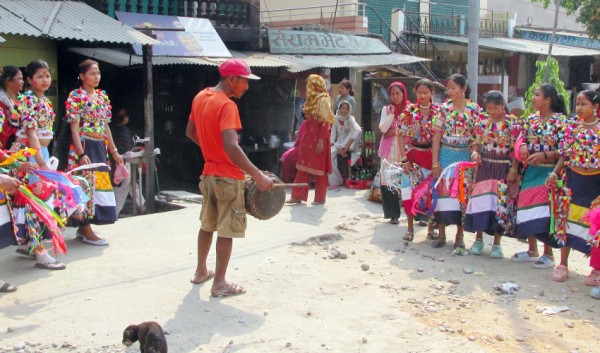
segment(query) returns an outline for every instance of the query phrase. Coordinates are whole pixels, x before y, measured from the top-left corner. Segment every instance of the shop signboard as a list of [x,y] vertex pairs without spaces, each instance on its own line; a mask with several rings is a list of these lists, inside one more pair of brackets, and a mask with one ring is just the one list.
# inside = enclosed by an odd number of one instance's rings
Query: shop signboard
[[[204,18],[195,18],[122,12],[116,12],[118,20],[129,26],[137,29],[143,32],[142,28],[148,28],[152,30],[152,33],[162,44],[153,46],[153,56],[221,57],[231,57],[231,55],[220,37],[209,20]],[[142,55],[142,50],[141,45],[134,45],[134,50],[137,55]]]
[[340,33],[322,32],[300,31],[290,30],[268,29],[269,49],[271,54],[304,54],[308,55],[321,54],[387,54],[391,53],[390,49],[379,39],[362,36],[349,35]]

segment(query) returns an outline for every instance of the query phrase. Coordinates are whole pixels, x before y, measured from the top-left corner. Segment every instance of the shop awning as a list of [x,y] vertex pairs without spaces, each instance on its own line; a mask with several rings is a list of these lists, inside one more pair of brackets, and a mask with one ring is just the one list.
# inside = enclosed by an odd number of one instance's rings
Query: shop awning
[[[270,54],[262,52],[242,52],[230,51],[233,57],[245,60],[251,68],[284,68],[293,73],[301,72],[317,68],[353,68],[394,65],[404,65],[430,60],[423,58],[395,53],[387,54],[357,55],[302,55]],[[142,57],[122,50],[103,48],[69,48],[69,51],[122,67],[142,65]],[[166,65],[183,64],[217,66],[227,58],[170,57],[157,56],[153,58],[153,65]]]
[[270,56],[289,63],[288,71],[295,73],[301,72],[317,68],[358,68],[378,66],[399,65],[406,65],[425,61],[429,61],[429,59],[414,56],[394,53],[388,54],[374,54],[352,55],[306,55],[272,54]]
[[67,39],[91,42],[98,42],[132,44],[159,44],[159,42],[132,28],[124,25],[118,21],[98,11],[82,2],[68,1],[17,0],[0,0],[0,33],[18,35],[22,35],[55,39]]
[[[69,51],[105,62],[119,67],[134,66],[141,65],[143,61],[142,57],[123,50],[104,48],[75,48],[68,48]],[[153,65],[174,65],[178,64],[216,66],[229,58],[178,57],[162,56],[153,56]],[[247,62],[250,67],[277,68],[284,68],[289,66],[289,63],[278,60],[265,57],[262,53],[244,52],[240,52],[230,51],[233,57],[241,59]]]
[[[548,52],[549,43],[545,43],[536,41],[514,38],[479,38],[479,47],[482,48],[492,49],[510,52],[527,53],[531,54],[546,55]],[[576,48],[557,44],[553,44],[552,53],[553,56],[565,56],[569,57],[578,56],[595,56],[600,55],[600,51],[598,50],[583,48]],[[468,37],[463,37],[436,35],[424,35],[432,40],[439,41],[456,43],[468,45]]]

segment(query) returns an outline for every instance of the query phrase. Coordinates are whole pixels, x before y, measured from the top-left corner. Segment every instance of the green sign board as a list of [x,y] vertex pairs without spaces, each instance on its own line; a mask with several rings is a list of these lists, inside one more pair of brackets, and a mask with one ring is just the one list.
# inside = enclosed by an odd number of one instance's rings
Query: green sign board
[[392,52],[381,40],[374,38],[327,32],[317,32],[286,30],[268,29],[269,49],[270,53],[275,54],[382,54],[388,54]]

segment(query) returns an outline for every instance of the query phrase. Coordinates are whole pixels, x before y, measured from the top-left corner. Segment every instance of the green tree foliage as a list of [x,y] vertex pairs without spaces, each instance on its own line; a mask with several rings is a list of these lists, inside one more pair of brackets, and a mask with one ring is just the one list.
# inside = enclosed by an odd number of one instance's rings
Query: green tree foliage
[[523,117],[526,117],[535,112],[532,101],[536,88],[545,83],[551,84],[556,88],[558,93],[564,97],[567,111],[569,111],[569,95],[565,88],[564,84],[559,77],[559,65],[555,58],[549,57],[545,61],[537,60],[536,65],[537,69],[535,79],[533,83],[526,92],[525,95],[526,108]]
[[[560,0],[560,6],[564,8],[569,16],[579,9],[579,14],[576,21],[586,27],[590,38],[595,39],[600,38],[600,0]],[[542,3],[545,9],[551,4],[555,4],[555,0],[530,0],[534,3]]]

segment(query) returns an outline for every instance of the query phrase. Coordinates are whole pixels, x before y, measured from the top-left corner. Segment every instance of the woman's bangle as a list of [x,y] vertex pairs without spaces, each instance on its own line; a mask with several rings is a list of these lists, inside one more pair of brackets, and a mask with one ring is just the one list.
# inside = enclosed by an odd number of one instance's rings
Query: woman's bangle
[[113,154],[115,154],[113,153],[118,152],[118,149],[116,148],[110,151],[112,155]]
[[438,162],[434,162],[436,163],[432,163],[432,166],[433,168],[440,167],[440,163]]
[[479,152],[475,151],[474,150],[471,154],[471,158],[474,158],[474,156],[479,155]]
[[81,159],[85,156],[86,156],[86,155],[85,151],[84,153],[78,155],[78,158]]
[[548,176],[554,176],[554,177],[558,178],[558,176],[555,172],[552,172],[548,173]]

